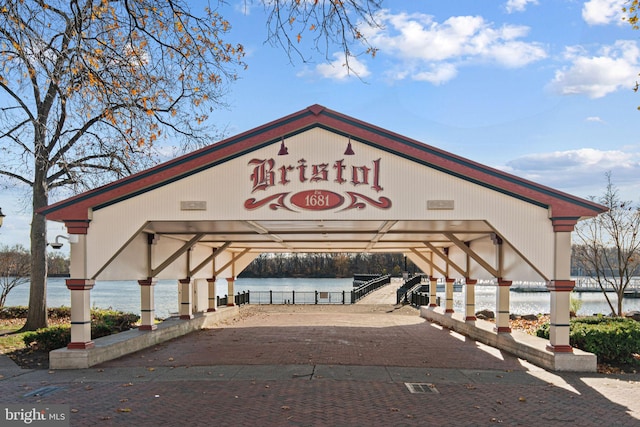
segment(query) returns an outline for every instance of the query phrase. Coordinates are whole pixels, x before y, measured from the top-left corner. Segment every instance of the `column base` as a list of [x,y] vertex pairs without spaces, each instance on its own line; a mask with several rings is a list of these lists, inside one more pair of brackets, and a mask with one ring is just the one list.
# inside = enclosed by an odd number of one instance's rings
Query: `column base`
[[498,327],[494,328],[494,331],[498,333],[511,333],[511,331],[512,331],[510,327]]
[[454,313],[454,310],[452,309],[447,309],[446,308],[445,313]]
[[157,325],[142,325],[138,327],[139,330],[148,331],[152,331],[157,329]]
[[427,306],[432,307],[437,307],[437,304],[430,304]]
[[209,312],[215,312],[218,310],[215,308],[210,308],[206,311]]
[[465,322],[477,321],[475,320],[477,320],[476,316],[466,316],[465,318]]
[[192,315],[180,315],[180,317],[178,317],[182,320],[190,320],[194,318],[194,316]]
[[573,347],[569,345],[557,345],[555,346],[550,344],[546,346],[547,350],[554,353],[573,353]]
[[94,348],[95,345],[93,341],[88,341],[90,342],[72,342],[67,345],[67,349],[74,350],[74,349],[81,350]]
[[234,302],[229,302],[231,303],[227,303],[228,308],[229,307],[231,307],[235,306],[235,303]]

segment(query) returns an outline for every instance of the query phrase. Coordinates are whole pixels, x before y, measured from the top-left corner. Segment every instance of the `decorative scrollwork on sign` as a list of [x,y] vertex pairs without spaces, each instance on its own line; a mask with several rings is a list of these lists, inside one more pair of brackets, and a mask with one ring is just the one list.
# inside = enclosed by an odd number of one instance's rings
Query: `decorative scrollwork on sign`
[[340,211],[352,209],[362,209],[366,208],[367,204],[375,207],[381,209],[389,209],[392,205],[392,201],[388,198],[383,196],[376,200],[367,196],[363,195],[359,193],[351,192],[346,192],[349,196],[351,200],[350,204]]
[[288,192],[284,193],[280,193],[272,195],[261,200],[257,200],[256,198],[251,198],[244,201],[244,207],[249,210],[257,209],[264,206],[264,205],[269,204],[269,209],[274,210],[283,209],[295,212],[295,211],[287,206],[285,202],[285,197],[290,193]]

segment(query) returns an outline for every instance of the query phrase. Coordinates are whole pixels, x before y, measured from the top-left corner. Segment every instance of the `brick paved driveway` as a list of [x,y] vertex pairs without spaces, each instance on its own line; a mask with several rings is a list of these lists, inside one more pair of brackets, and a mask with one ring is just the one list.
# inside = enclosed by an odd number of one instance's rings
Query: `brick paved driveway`
[[[533,426],[597,425],[640,426],[639,384],[637,375],[616,377],[593,374],[555,374],[426,322],[412,309],[389,306],[295,307],[260,307],[249,312],[243,309],[238,319],[210,330],[201,331],[91,369],[74,371],[34,371],[0,379],[0,403],[65,403],[70,405],[72,425],[181,426],[487,426],[495,424]],[[405,383],[425,383],[424,393],[411,393]],[[54,391],[44,396],[31,396],[32,391],[54,386]]]

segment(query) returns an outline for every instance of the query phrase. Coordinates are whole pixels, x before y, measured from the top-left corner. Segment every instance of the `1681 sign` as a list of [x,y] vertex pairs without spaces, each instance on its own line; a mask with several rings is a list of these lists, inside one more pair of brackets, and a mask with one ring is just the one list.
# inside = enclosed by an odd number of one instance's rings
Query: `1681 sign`
[[344,201],[344,197],[336,193],[325,190],[305,190],[297,193],[291,196],[291,203],[300,208],[308,210],[327,210],[336,208],[342,205]]

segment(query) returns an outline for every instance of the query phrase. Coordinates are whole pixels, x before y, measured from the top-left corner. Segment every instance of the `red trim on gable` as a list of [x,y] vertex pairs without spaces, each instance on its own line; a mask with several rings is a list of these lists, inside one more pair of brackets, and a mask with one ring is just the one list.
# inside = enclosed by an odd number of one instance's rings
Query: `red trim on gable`
[[337,131],[368,144],[483,184],[550,207],[553,217],[591,217],[607,210],[603,206],[517,177],[472,161],[328,109],[317,104],[290,115],[146,170],[39,210],[49,220],[64,221],[72,234],[85,234],[92,208],[163,183],[197,170],[263,146],[269,143],[278,144],[282,137],[316,125]]

